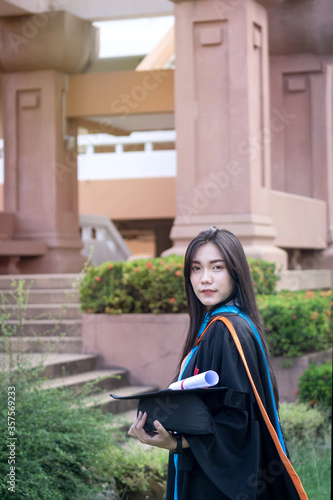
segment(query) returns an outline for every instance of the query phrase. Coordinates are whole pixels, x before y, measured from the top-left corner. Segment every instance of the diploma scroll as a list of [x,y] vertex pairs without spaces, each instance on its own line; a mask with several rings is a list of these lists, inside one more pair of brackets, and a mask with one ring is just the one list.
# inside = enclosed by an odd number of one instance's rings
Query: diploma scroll
[[170,384],[168,388],[173,390],[177,390],[196,389],[210,387],[215,385],[219,382],[219,377],[217,373],[212,370],[207,371],[182,380]]

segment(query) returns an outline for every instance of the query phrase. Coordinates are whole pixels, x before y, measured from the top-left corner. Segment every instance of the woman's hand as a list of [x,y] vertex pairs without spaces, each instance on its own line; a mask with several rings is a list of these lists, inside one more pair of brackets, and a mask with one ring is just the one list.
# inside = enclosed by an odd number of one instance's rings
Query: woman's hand
[[[140,411],[137,417],[127,433],[132,437],[139,439],[141,443],[166,449],[173,452],[176,448],[177,444],[175,437],[163,427],[163,425],[157,420],[154,421],[154,426],[157,432],[149,435],[143,428],[145,424],[147,417],[147,412],[143,413]],[[182,439],[183,447],[187,447],[189,446],[187,442],[184,437]]]

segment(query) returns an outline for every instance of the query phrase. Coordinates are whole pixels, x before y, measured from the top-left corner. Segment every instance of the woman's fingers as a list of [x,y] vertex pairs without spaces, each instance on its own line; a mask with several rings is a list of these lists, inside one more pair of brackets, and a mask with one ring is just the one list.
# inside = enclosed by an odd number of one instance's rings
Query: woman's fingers
[[142,412],[140,411],[137,416],[132,425],[131,424],[131,428],[136,426],[137,422],[138,423],[142,416]]
[[128,432],[128,434],[132,437],[136,437],[140,439],[138,432],[139,431],[140,432],[143,428],[145,424],[147,417],[147,413],[142,413],[144,412],[140,411],[137,417],[131,426]]
[[154,426],[156,430],[161,436],[166,437],[170,436],[170,434],[163,426],[158,420],[155,420],[154,422]]
[[142,414],[142,412],[139,412],[140,415],[141,413],[141,418],[139,418],[137,424],[136,423],[136,428],[140,430],[141,428],[142,430],[146,422],[148,416],[146,412]]
[[144,444],[148,444],[152,446],[155,446],[167,449],[174,449],[174,443],[175,439],[173,437],[163,426],[159,421],[155,420],[154,425],[156,432],[152,434],[149,434],[143,429],[147,419],[147,413],[140,412],[130,428],[128,432],[129,435],[138,439]]

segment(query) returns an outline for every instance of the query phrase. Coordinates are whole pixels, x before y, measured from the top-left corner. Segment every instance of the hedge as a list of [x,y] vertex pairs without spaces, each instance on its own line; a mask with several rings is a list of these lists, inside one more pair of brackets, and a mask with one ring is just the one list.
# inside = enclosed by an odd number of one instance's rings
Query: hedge
[[[132,313],[181,313],[187,311],[183,272],[184,261],[183,257],[174,255],[166,258],[140,259],[127,262],[106,262],[101,265],[88,268],[80,289],[81,311],[88,313],[105,313],[109,314]],[[275,264],[268,262],[253,259],[248,259],[256,294],[274,294],[276,281],[280,278],[275,274]]]
[[273,296],[262,296],[257,298],[258,306],[265,325],[271,353],[274,356],[279,356],[298,357],[311,352],[319,352],[331,347],[333,327],[332,315],[333,295],[332,290],[327,291],[311,291],[289,292],[285,291]]
[[311,364],[303,373],[299,380],[298,399],[302,402],[306,403],[310,406],[320,408],[331,415],[332,409],[332,362],[328,362],[318,366]]

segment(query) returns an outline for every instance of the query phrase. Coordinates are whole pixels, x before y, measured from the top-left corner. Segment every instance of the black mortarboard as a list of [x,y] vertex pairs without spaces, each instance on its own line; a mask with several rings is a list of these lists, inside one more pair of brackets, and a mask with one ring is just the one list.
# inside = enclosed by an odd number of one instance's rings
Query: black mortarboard
[[201,435],[213,433],[213,422],[212,415],[217,412],[224,406],[230,406],[242,409],[248,409],[248,395],[244,393],[233,391],[224,387],[213,387],[208,388],[181,390],[172,390],[168,389],[159,391],[128,396],[119,396],[111,394],[114,399],[139,399],[138,411],[147,412],[147,419],[144,429],[148,432],[155,430],[153,423],[156,419],[169,431],[176,431],[184,434]]

